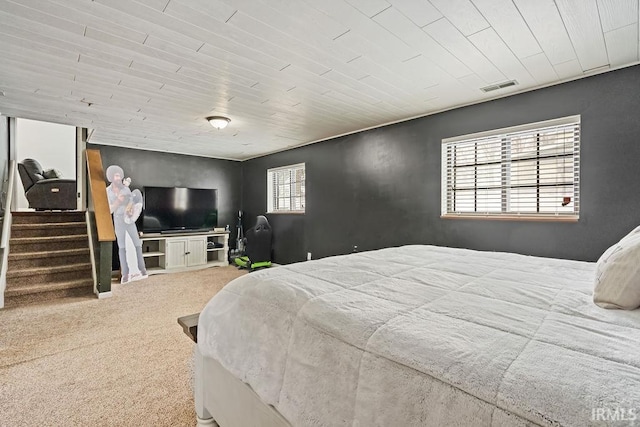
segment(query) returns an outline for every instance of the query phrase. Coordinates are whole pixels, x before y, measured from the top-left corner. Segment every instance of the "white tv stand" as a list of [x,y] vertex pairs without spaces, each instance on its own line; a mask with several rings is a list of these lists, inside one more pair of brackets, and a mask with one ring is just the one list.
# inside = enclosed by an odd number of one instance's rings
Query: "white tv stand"
[[163,234],[157,233],[145,234],[141,236],[143,255],[148,274],[167,273],[192,270],[217,266],[228,266],[228,244],[229,232],[222,232],[206,231],[204,232],[194,232]]

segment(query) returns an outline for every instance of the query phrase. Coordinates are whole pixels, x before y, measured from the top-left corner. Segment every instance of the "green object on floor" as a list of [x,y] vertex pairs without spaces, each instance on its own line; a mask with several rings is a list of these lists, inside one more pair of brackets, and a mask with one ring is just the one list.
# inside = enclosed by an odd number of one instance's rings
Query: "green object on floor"
[[271,266],[271,261],[265,261],[261,262],[251,263],[247,255],[240,257],[235,257],[234,261],[236,265],[242,268],[248,268],[249,270],[253,270],[258,268],[269,267]]
[[262,261],[264,262],[259,262],[251,264],[250,268],[253,269],[265,267],[270,267],[271,265],[271,261]]
[[246,256],[242,256],[240,257],[236,257],[234,260],[235,264],[239,266],[240,267],[246,268],[249,264],[249,258]]

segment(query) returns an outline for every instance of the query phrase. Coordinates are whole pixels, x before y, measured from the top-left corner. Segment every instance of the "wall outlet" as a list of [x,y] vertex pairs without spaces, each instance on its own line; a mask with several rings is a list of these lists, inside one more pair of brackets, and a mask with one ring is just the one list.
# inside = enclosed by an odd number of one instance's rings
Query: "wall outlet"
[[312,254],[311,252],[307,252],[307,260],[311,260],[312,258]]

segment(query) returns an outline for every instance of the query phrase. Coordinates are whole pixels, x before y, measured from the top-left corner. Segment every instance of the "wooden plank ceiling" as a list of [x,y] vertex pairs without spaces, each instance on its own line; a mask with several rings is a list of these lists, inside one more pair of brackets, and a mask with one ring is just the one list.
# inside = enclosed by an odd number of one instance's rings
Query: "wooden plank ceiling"
[[[0,0],[0,114],[91,128],[90,141],[95,143],[240,160],[364,129],[611,70],[638,63],[638,0],[190,0]],[[223,115],[232,119],[227,129],[215,130],[204,119],[211,115]],[[518,85],[485,93],[479,88],[512,80]]]

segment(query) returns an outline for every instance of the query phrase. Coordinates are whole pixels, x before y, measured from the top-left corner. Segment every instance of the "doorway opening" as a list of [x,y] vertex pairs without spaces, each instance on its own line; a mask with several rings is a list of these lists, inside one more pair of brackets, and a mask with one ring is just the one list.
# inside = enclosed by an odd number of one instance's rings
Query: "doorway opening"
[[[67,125],[17,118],[15,130],[15,158],[18,163],[26,159],[32,159],[39,163],[46,175],[64,179],[74,180],[76,183],[73,187],[73,194],[77,195],[77,127]],[[25,189],[21,179],[16,179],[15,211],[25,211],[32,210],[25,195]]]

